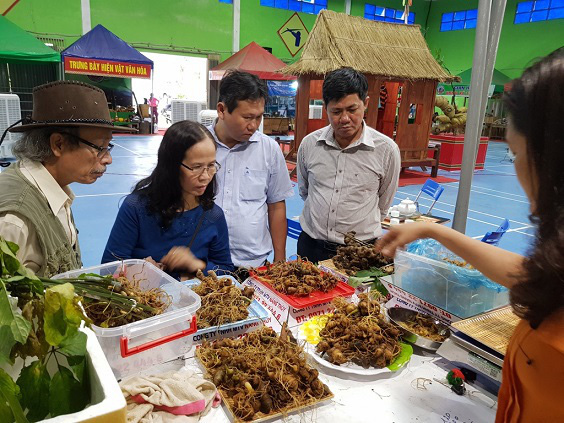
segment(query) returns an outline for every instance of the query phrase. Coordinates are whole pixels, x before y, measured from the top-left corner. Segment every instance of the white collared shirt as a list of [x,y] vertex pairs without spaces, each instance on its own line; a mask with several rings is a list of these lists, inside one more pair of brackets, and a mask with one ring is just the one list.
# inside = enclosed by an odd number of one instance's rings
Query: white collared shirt
[[[47,201],[51,210],[61,223],[69,240],[70,244],[74,247],[77,241],[77,232],[71,217],[71,205],[75,197],[71,189],[67,186],[62,188],[42,164],[34,161],[25,160],[17,163],[22,173],[43,195]],[[28,219],[20,215],[9,213],[0,214],[0,234],[4,239],[18,244],[20,248],[17,255],[18,259],[25,266],[34,271],[38,271],[44,260],[43,253],[36,233]]]
[[333,128],[329,125],[306,136],[302,141],[298,150],[297,169],[299,192],[305,203],[300,219],[300,223],[304,231],[314,239],[344,243],[343,233],[356,230],[356,237],[363,240],[371,240],[381,235],[381,222],[392,202],[397,189],[401,164],[399,148],[392,139],[363,124],[363,131],[360,138],[345,148],[341,148],[335,139]]
[[216,204],[223,209],[228,227],[231,254],[233,263],[237,266],[254,267],[262,265],[272,250],[272,241],[268,225],[268,204],[279,202],[293,195],[293,189],[284,157],[277,142],[259,131],[255,132],[247,142],[241,142],[230,148],[218,140],[214,129],[215,124],[208,127],[216,141],[217,147],[216,159],[221,167],[216,177],[217,183]]

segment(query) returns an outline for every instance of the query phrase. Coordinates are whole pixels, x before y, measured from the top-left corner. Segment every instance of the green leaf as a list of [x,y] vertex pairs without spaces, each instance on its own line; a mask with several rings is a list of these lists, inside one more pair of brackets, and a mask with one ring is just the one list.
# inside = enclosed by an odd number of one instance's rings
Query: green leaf
[[52,417],[60,415],[74,413],[84,409],[88,402],[88,395],[81,383],[74,378],[72,373],[67,367],[60,367],[59,371],[54,375],[50,383],[49,398],[49,410]]
[[20,267],[20,263],[17,258],[10,245],[15,245],[12,243],[8,244],[8,242],[2,239],[0,241],[0,252],[2,253],[3,265],[4,268],[2,273],[7,273],[5,274],[13,275],[17,272]]
[[12,333],[11,328],[7,325],[3,325],[5,326],[0,326],[0,365],[6,363],[12,365],[14,361],[10,357],[10,353],[13,347],[16,343]]
[[17,300],[9,298],[4,282],[0,281],[0,326],[9,325],[15,340],[20,343],[25,343],[31,328],[31,323],[22,316],[21,312],[17,310]]
[[79,298],[75,296],[73,284],[66,283],[65,284],[54,286],[45,291],[44,331],[46,340],[49,344],[57,347],[66,339],[75,335],[83,318],[83,314],[78,304]]
[[5,240],[5,242],[8,247],[12,252],[15,255],[13,256],[17,256],[17,252],[19,251],[20,247],[15,243]]
[[29,366],[23,368],[17,381],[21,394],[21,404],[28,409],[27,418],[32,421],[38,421],[44,419],[49,412],[49,402],[50,376],[45,366],[39,360],[34,362]]
[[413,348],[411,345],[401,342],[399,344],[401,348],[400,354],[396,357],[394,361],[387,367],[392,371],[396,371],[400,369],[407,363],[408,363],[413,353]]
[[73,371],[76,378],[84,385],[85,379],[85,375],[86,361],[85,356],[68,356],[67,359],[68,363],[71,367]]
[[72,336],[61,342],[59,351],[69,356],[85,356],[86,352],[87,335],[83,332],[78,331]]
[[375,267],[357,272],[354,276],[359,278],[368,277],[376,278],[381,277],[387,275],[387,273],[378,268]]
[[25,344],[21,345],[16,345],[12,350],[12,356],[18,356],[23,358],[36,356],[38,359],[43,360],[50,347],[45,338],[43,327],[44,320],[43,315],[44,306],[43,301],[43,297],[39,298],[35,298],[25,304],[22,309],[22,316],[32,323],[32,328]]
[[373,278],[369,276],[365,277],[360,277],[352,276],[348,278],[348,284],[353,287],[355,287],[355,288],[364,283],[370,282],[374,279]]
[[18,423],[28,423],[28,421],[17,398],[19,394],[19,388],[9,375],[2,369],[0,369],[0,403],[7,403],[13,414],[14,419]]
[[74,336],[70,337],[61,343],[61,347],[58,351],[65,354],[67,357],[67,361],[72,368],[77,379],[82,383],[84,379],[84,374],[86,359],[85,361],[87,337],[85,333],[78,331]]
[[2,422],[11,423],[15,421],[12,412],[10,408],[7,404],[0,400],[0,422]]

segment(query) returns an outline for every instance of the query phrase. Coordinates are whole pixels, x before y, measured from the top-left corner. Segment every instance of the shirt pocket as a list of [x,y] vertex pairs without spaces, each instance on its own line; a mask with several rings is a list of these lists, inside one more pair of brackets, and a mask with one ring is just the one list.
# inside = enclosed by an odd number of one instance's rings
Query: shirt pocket
[[252,201],[264,199],[266,195],[267,175],[267,171],[250,169],[246,168],[244,172],[243,176],[240,182],[240,199],[246,201]]
[[379,177],[376,173],[368,171],[357,171],[351,173],[348,177],[349,199],[356,203],[358,201],[363,202],[366,198],[377,194],[379,187],[380,181]]

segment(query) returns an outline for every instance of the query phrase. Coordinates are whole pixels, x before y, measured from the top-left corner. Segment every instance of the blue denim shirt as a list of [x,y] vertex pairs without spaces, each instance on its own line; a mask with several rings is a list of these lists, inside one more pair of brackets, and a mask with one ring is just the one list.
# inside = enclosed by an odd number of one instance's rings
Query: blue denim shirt
[[218,187],[215,203],[223,209],[228,226],[231,254],[233,262],[236,266],[255,267],[262,264],[273,249],[268,223],[268,215],[267,204],[283,201],[293,195],[293,190],[285,160],[278,143],[271,138],[257,131],[252,136],[249,141],[240,143],[230,148],[219,141],[214,130],[215,124],[208,127],[216,140],[217,148],[216,160],[222,165],[216,176]]

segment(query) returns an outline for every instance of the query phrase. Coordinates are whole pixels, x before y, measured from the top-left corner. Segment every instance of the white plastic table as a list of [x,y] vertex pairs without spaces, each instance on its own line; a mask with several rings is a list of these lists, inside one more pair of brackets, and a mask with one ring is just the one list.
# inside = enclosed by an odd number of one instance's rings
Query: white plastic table
[[[497,403],[494,395],[467,384],[467,393],[463,396],[459,396],[433,378],[444,380],[450,367],[447,362],[434,354],[427,353],[422,350],[416,350],[409,363],[400,371],[393,374],[389,377],[375,376],[370,377],[339,373],[315,363],[315,367],[320,371],[320,379],[329,386],[335,397],[321,405],[303,413],[290,415],[276,421],[295,422],[337,422],[341,423],[358,422],[376,422],[380,423],[391,422],[402,423],[411,422],[424,423],[428,422],[449,423],[478,423],[494,421]],[[207,415],[201,418],[201,422],[230,422],[223,408],[219,407],[210,411]],[[202,372],[194,357],[186,359],[186,367]],[[424,378],[433,382],[424,382],[425,389],[421,389]]]

